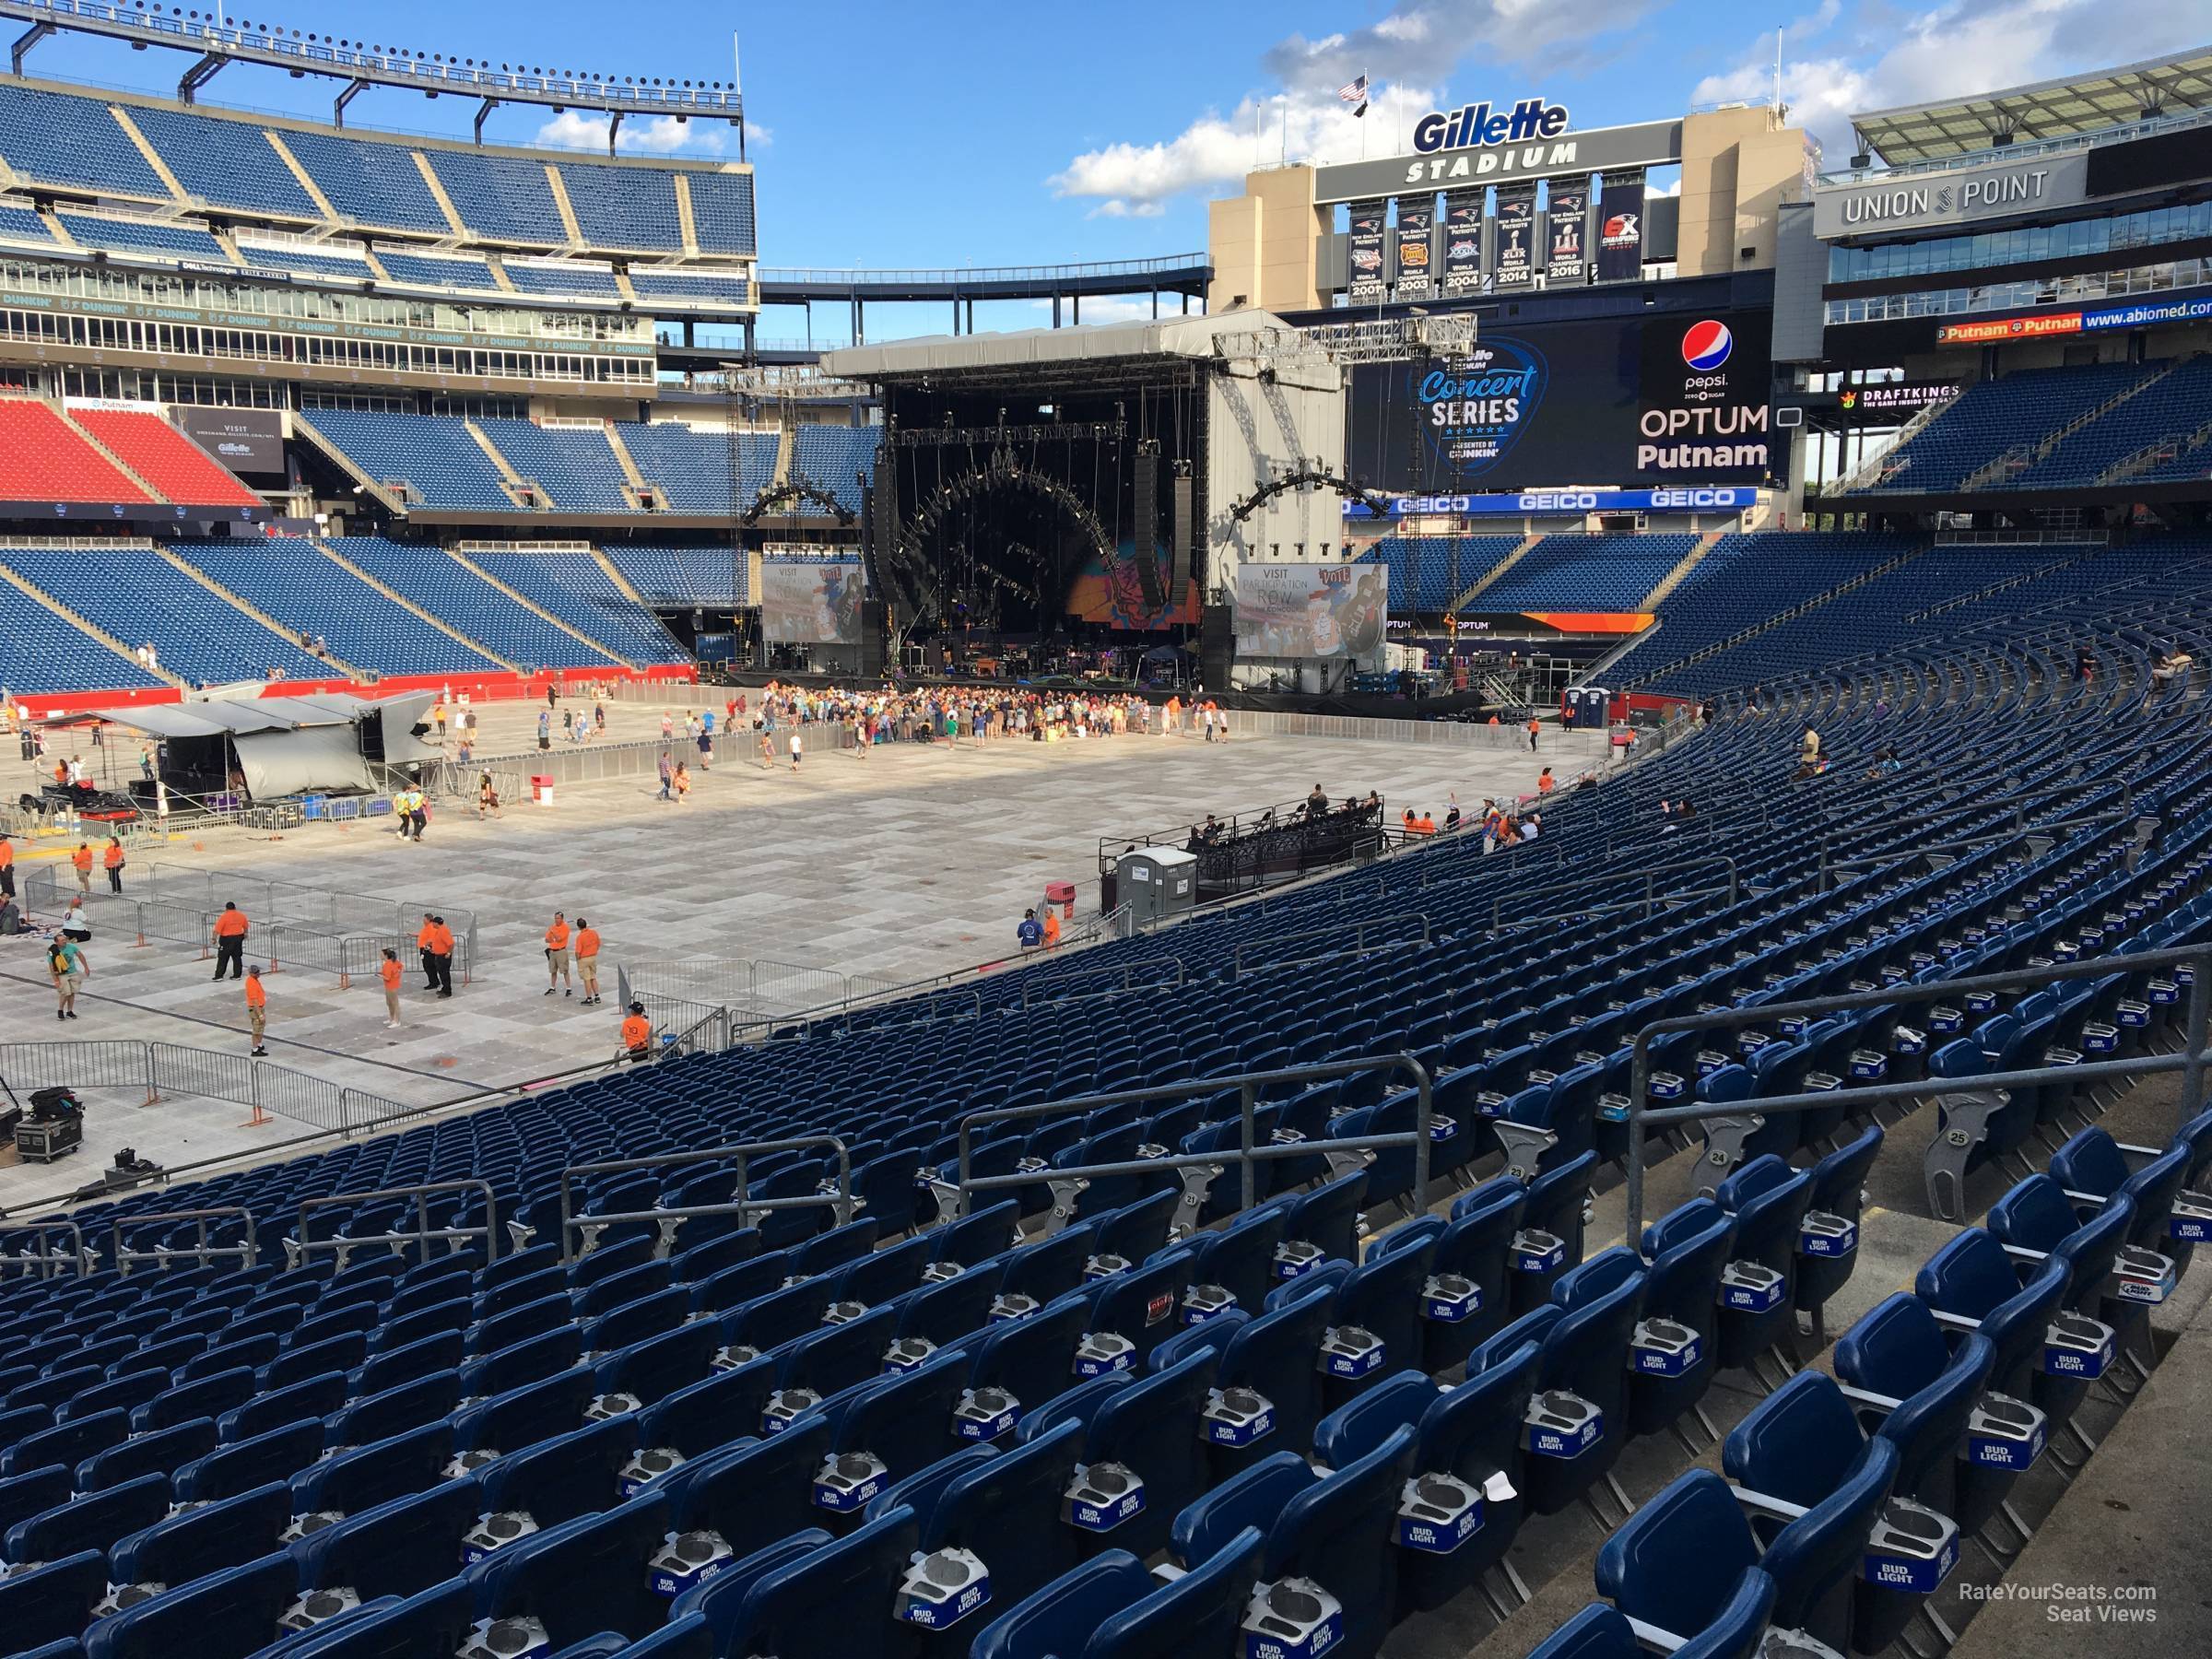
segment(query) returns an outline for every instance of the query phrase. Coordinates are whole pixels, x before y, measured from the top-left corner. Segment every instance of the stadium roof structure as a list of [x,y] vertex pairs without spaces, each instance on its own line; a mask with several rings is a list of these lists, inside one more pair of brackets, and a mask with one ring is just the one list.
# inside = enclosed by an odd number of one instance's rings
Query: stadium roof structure
[[1877,153],[1892,168],[1948,159],[2001,146],[2067,138],[2189,112],[2212,110],[2212,45],[2127,65],[1977,95],[1858,114],[1851,118],[1861,149]]

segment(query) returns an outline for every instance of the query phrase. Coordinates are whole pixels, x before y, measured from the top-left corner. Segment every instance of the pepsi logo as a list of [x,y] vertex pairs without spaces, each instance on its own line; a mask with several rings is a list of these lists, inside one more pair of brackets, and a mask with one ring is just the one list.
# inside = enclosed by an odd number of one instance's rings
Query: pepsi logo
[[1692,371],[1702,373],[1718,370],[1728,360],[1733,346],[1732,333],[1724,323],[1710,319],[1695,323],[1684,335],[1680,347],[1683,361]]

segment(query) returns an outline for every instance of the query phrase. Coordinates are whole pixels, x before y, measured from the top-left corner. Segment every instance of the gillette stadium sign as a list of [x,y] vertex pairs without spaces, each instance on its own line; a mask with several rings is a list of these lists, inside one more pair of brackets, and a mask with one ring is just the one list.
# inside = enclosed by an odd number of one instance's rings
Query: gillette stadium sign
[[1410,191],[1500,181],[1575,176],[1601,171],[1627,171],[1680,162],[1682,121],[1663,121],[1575,132],[1567,107],[1535,96],[1502,102],[1478,102],[1426,112],[1413,126],[1413,154],[1315,169],[1315,202],[1321,204],[1388,197]]

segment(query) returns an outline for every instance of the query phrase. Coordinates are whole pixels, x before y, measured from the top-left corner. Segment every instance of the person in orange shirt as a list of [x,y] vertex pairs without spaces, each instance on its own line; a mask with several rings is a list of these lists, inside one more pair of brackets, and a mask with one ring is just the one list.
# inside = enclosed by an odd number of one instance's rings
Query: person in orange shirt
[[620,1040],[624,1053],[631,1062],[648,1061],[651,1056],[652,1024],[645,1015],[644,1005],[633,1001],[620,1029]]
[[88,841],[80,844],[71,856],[71,861],[76,872],[80,892],[89,893],[90,874],[93,864],[93,853]]
[[1062,929],[1057,912],[1049,904],[1044,907],[1042,921],[1042,941],[1044,948],[1048,950],[1056,947],[1060,940]]
[[123,893],[122,874],[125,862],[124,851],[119,839],[112,836],[109,844],[102,852],[102,863],[106,871],[112,894]]
[[6,832],[0,830],[0,896],[16,897],[16,888],[14,869],[15,853],[11,841]]
[[452,983],[452,960],[454,948],[454,935],[440,915],[429,916],[428,954],[429,965],[437,983],[437,995],[450,999],[453,994]]
[[1526,729],[1529,742],[1529,747],[1532,753],[1536,751],[1541,726],[1540,720],[1533,713],[1528,722]]
[[1537,783],[1538,795],[1551,794],[1556,786],[1552,769],[1547,765],[1542,770]]
[[386,1029],[399,1028],[399,992],[403,971],[395,950],[388,947],[383,949],[378,971],[387,1011]]
[[[570,927],[562,912],[558,911],[544,935],[549,979],[548,986],[544,994],[549,996],[565,982],[571,982]],[[571,982],[565,994],[573,996],[573,989]]]
[[426,989],[433,991],[438,990],[438,977],[433,959],[433,946],[436,935],[435,919],[430,912],[425,911],[416,941],[419,957],[419,964],[426,979]]
[[590,927],[587,920],[579,916],[573,938],[573,950],[577,970],[582,979],[584,991],[583,1005],[596,1005],[602,1000],[599,993],[596,959],[601,947],[599,933]]
[[242,947],[250,927],[249,919],[232,901],[228,903],[213,923],[213,932],[218,951],[217,963],[213,978],[218,981],[224,977],[225,967],[229,966],[232,979],[242,977]]
[[1436,827],[1433,818],[1424,810],[1415,820],[1412,828],[1415,833],[1423,836],[1430,836],[1435,834]]
[[261,977],[262,968],[256,965],[248,970],[244,986],[244,994],[249,1027],[253,1039],[253,1056],[265,1056],[265,1041],[266,1024],[266,993]]

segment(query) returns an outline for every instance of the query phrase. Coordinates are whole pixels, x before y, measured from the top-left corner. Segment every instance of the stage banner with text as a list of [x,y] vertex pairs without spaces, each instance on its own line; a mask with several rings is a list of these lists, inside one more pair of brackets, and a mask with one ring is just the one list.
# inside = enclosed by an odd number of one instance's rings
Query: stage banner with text
[[1386,619],[1387,570],[1379,563],[1300,565],[1247,562],[1240,567],[1235,582],[1233,625],[1238,653],[1247,657],[1312,658],[1369,655],[1381,646]]
[[764,638],[771,642],[858,645],[861,636],[862,567],[858,561],[807,560],[804,561],[764,561],[761,568],[761,625]]

